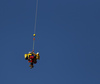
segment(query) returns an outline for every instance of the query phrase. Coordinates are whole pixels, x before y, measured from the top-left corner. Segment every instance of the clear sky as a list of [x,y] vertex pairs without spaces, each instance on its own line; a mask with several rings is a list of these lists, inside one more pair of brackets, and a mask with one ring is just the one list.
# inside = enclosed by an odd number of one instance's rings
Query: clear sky
[[40,52],[40,59],[37,64],[35,64],[33,69],[31,69],[30,70],[28,61],[24,59],[24,54],[27,53],[32,50],[32,42],[34,29],[35,16],[36,0],[0,0],[0,55],[0,84],[54,84],[100,84],[100,0],[39,0],[38,10],[37,23],[36,33],[35,52]]

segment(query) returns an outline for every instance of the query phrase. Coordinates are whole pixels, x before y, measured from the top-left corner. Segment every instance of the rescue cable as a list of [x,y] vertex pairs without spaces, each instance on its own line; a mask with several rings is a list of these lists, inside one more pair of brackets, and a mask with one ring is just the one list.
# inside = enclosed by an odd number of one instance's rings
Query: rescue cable
[[38,0],[36,2],[36,8],[35,21],[34,28],[33,41],[33,53],[34,51],[35,38],[36,34],[35,35],[36,31],[36,27],[37,15],[38,4]]

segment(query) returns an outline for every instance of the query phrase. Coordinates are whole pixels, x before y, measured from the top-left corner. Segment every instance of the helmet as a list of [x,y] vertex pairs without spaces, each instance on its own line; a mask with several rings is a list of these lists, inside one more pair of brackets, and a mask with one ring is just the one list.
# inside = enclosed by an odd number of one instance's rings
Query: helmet
[[35,53],[38,54],[39,54],[39,52]]
[[29,54],[31,53],[30,51]]

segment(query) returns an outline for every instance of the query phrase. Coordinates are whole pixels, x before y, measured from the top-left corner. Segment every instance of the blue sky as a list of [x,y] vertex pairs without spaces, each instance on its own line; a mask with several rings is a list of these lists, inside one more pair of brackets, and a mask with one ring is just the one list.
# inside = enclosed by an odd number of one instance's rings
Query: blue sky
[[0,84],[26,84],[30,83],[39,84],[100,84],[100,0],[39,0],[38,11],[37,22],[36,35],[35,48],[35,52],[40,52],[40,60],[37,61],[39,62],[33,66],[36,66],[32,69],[29,68],[29,64],[24,58],[24,54],[27,53],[32,50],[32,41],[33,37],[32,36],[34,31],[35,13],[36,4],[36,0],[0,0],[0,53],[1,51],[0,60]]

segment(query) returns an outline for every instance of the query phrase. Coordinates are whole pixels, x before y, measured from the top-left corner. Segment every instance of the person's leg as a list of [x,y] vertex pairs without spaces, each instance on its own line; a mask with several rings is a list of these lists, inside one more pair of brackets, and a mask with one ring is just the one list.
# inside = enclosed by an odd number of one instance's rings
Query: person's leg
[[31,70],[34,66],[32,62],[30,66],[31,68]]

